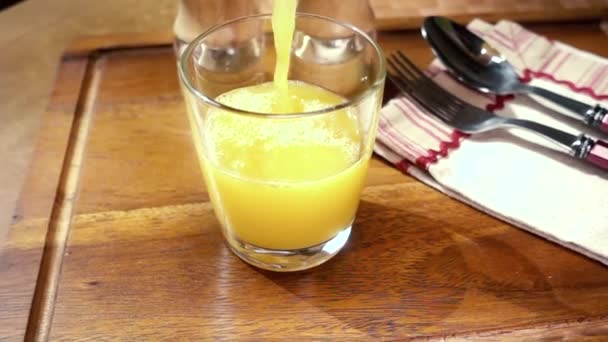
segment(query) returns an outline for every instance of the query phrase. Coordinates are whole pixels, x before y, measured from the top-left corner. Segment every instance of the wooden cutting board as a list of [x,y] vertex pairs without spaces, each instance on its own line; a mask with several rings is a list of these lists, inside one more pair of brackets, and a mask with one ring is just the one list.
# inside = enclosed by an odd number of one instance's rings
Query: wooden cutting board
[[[174,55],[166,37],[147,35],[97,38],[80,42],[62,59],[55,86],[40,132],[38,145],[7,242],[0,250],[0,340],[117,340],[284,339],[298,337],[313,339],[360,340],[426,338],[506,340],[547,339],[597,339],[608,338],[608,270],[601,264],[504,223],[430,189],[379,160],[374,158],[350,243],[338,256],[318,268],[294,274],[269,273],[250,267],[231,254],[224,245],[200,175],[176,75]],[[608,57],[608,40],[595,22],[585,24],[530,27],[538,32]],[[388,52],[401,47],[422,67],[430,61],[431,53],[415,31],[380,35],[380,42]]]

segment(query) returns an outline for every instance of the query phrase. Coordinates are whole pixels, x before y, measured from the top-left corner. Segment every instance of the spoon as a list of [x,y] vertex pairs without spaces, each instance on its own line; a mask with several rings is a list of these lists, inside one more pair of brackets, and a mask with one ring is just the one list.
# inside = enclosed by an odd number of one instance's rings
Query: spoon
[[462,82],[482,92],[502,95],[509,94],[528,94],[537,95],[550,101],[567,110],[569,116],[581,121],[597,130],[608,133],[608,109],[599,105],[591,106],[555,93],[548,90],[521,82],[519,77],[514,68],[499,52],[481,38],[470,31],[465,27],[444,17],[432,16],[425,19],[421,29],[422,36],[427,40],[435,54],[448,69]]

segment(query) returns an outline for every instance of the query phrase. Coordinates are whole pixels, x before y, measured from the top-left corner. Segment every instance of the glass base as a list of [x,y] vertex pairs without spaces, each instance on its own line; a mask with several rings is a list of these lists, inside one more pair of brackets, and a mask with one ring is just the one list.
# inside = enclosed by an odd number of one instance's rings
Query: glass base
[[228,245],[234,254],[235,254],[244,261],[254,266],[267,270],[281,272],[288,272],[304,270],[320,265],[333,257],[345,246],[351,231],[352,225],[346,228],[331,239],[323,243],[307,248],[292,250],[282,250],[268,249],[252,245],[235,238],[227,238]]

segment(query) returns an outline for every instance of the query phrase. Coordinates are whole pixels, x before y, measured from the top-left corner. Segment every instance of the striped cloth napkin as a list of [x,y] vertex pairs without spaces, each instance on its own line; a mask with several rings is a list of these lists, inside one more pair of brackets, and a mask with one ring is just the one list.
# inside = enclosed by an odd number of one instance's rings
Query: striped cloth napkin
[[[402,171],[446,194],[514,225],[572,249],[608,265],[608,173],[570,158],[545,139],[520,129],[496,130],[470,136],[455,130],[432,117],[411,100],[399,97],[392,100],[382,109],[375,151]],[[524,80],[590,104],[597,102],[608,105],[608,61],[602,58],[535,34],[512,22],[502,21],[495,26],[476,19],[467,26],[498,49],[516,68]],[[478,93],[458,83],[435,60],[429,70],[435,81],[454,94],[477,106],[505,116],[529,119],[572,133],[582,132],[595,137],[599,136],[575,121],[551,111],[559,109],[543,107],[540,99],[533,100],[525,96],[491,96]],[[606,44],[608,40],[597,44]]]

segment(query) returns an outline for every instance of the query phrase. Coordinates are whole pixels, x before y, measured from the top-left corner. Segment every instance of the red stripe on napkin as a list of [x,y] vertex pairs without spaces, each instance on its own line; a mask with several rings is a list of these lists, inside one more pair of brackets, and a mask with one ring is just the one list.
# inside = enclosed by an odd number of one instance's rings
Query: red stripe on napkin
[[558,84],[567,86],[571,90],[577,93],[581,93],[589,96],[598,101],[608,100],[608,94],[599,94],[593,89],[587,86],[578,86],[574,83],[568,80],[557,79],[554,75],[542,72],[537,71],[533,71],[529,69],[525,69],[523,78],[522,76],[522,81],[527,82],[531,81],[533,78],[549,80]]

